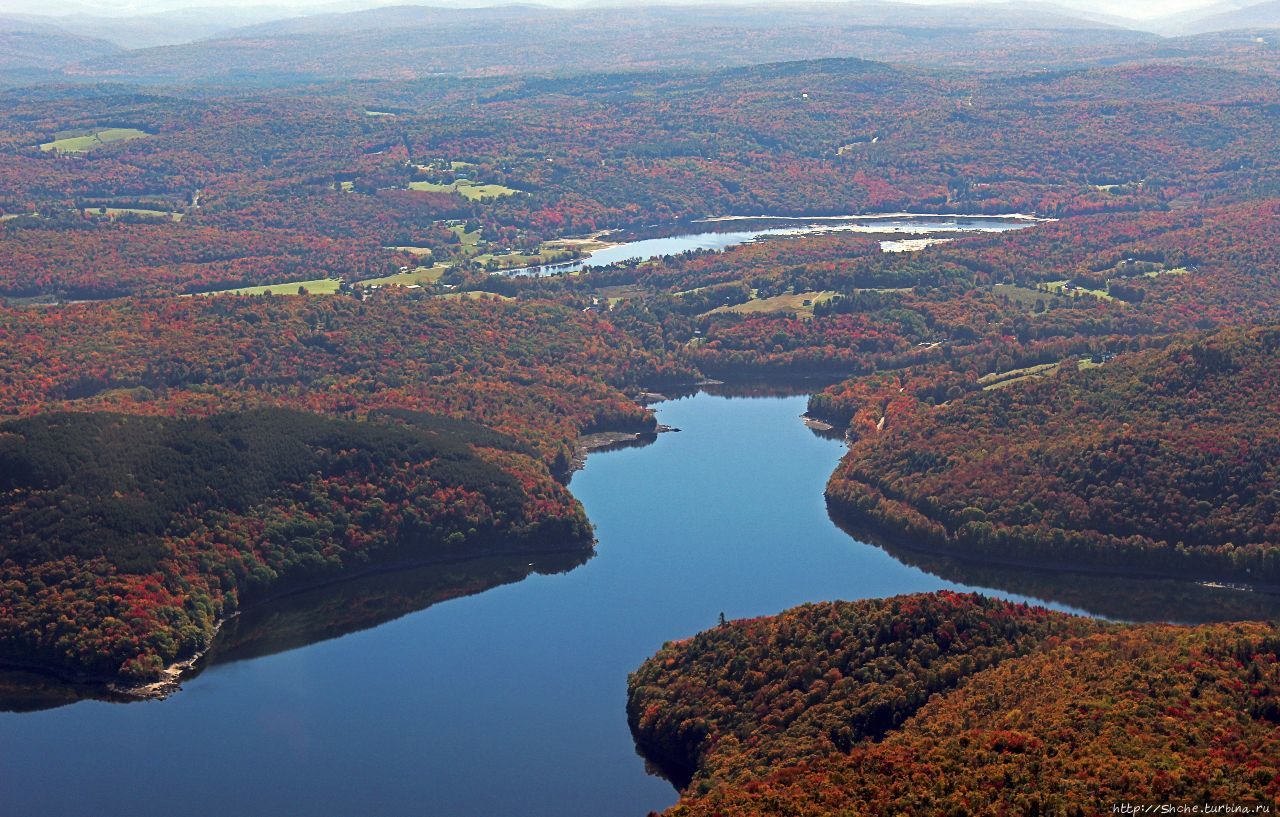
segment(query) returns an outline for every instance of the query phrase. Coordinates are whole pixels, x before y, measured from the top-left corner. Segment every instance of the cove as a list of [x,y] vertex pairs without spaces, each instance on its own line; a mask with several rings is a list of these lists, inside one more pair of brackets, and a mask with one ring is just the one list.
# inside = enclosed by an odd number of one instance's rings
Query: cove
[[[598,552],[588,562],[495,560],[453,568],[459,576],[409,573],[372,577],[247,613],[215,648],[209,666],[166,701],[126,704],[86,701],[36,712],[0,713],[0,813],[79,815],[364,815],[641,815],[673,804],[677,793],[636,755],[625,717],[625,676],[664,643],[715,625],[721,611],[729,618],[765,615],[808,601],[861,598],[940,589],[1002,588],[994,594],[1017,599],[1064,598],[1058,609],[1090,609],[1096,576],[1019,580],[1014,573],[902,562],[889,551],[854,539],[830,522],[821,493],[844,448],[839,441],[818,437],[800,422],[805,397],[730,397],[703,393],[658,405],[659,421],[682,430],[661,435],[653,445],[592,455],[570,484],[597,526]],[[466,596],[432,590],[432,582],[461,587]]]

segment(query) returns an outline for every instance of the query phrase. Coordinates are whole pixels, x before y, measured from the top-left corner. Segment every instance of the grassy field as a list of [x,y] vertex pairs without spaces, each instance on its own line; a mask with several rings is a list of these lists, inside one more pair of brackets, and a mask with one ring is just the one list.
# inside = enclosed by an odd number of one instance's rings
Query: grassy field
[[182,220],[184,214],[163,210],[136,208],[95,207],[84,210],[88,214],[104,214],[113,218],[120,215],[130,214],[168,219],[176,222]]
[[712,285],[707,285],[670,293],[674,298],[697,293],[709,289]]
[[391,246],[384,248],[389,250],[408,253],[417,256],[428,256],[432,254],[432,249],[428,247],[404,246]]
[[449,161],[430,162],[423,164],[415,164],[414,167],[419,171],[423,173],[430,173],[444,171],[458,172],[468,168],[478,166],[473,162],[453,160]]
[[611,307],[621,301],[629,299],[645,297],[649,292],[642,286],[632,285],[603,286],[596,290],[599,296],[605,299]]
[[475,249],[478,245],[481,238],[481,230],[477,230],[472,232],[467,232],[464,225],[455,225],[449,228],[453,232],[459,237],[462,247]]
[[880,244],[881,250],[887,253],[910,252],[916,252],[937,244],[947,243],[955,239],[935,237],[926,237],[924,238],[915,238],[888,240],[882,240]]
[[[984,375],[978,379],[978,383],[986,390],[1005,388],[1016,383],[1031,379],[1050,376],[1056,373],[1062,364],[1058,363],[1046,363],[1029,367]],[[1093,362],[1091,358],[1086,357],[1076,361],[1076,368],[1081,370],[1099,367],[1106,364]]]
[[559,263],[565,261],[573,260],[575,256],[572,251],[563,249],[556,250],[544,245],[537,254],[513,253],[496,254],[490,253],[477,254],[472,260],[476,263],[486,265],[492,260],[498,269],[510,269]]
[[[449,248],[445,255],[457,260],[462,259],[486,268],[492,262],[494,270],[502,270],[559,263],[576,259],[595,250],[613,245],[593,238],[571,239],[554,239],[540,244],[535,252],[509,252],[504,248],[492,246],[483,239],[482,230],[467,232],[463,224],[452,224],[449,228],[460,240],[457,248]],[[406,247],[395,247],[391,249],[414,252],[416,248]],[[440,258],[436,263],[442,263],[446,259]]]
[[1043,284],[1046,291],[1054,294],[1063,295],[1069,297],[1075,293],[1084,293],[1098,298],[1102,300],[1112,301],[1117,300],[1104,290],[1094,289],[1087,289],[1080,287],[1075,287],[1069,291],[1065,288],[1071,283],[1068,281],[1054,281]]
[[1167,275],[1174,276],[1186,275],[1190,274],[1190,270],[1184,267],[1144,272],[1141,277],[1154,278]]
[[130,128],[108,128],[86,134],[67,133],[66,135],[56,134],[57,138],[53,141],[41,144],[40,149],[44,151],[55,151],[67,153],[84,153],[108,144],[139,138],[148,135],[143,131]]
[[412,270],[380,278],[362,280],[358,282],[361,286],[398,286],[427,285],[437,283],[447,268],[444,264],[430,267],[418,267]]
[[732,312],[743,314],[791,313],[799,317],[813,317],[813,305],[828,300],[838,294],[832,291],[820,291],[781,295],[760,299],[754,299],[740,304],[718,307],[705,314]]
[[469,299],[496,298],[506,301],[514,300],[512,297],[496,293],[481,291],[466,291],[445,294],[439,297],[450,299]]
[[1002,388],[1021,381],[1036,377],[1050,376],[1058,367],[1059,363],[1045,363],[1019,369],[1015,369],[1004,372],[986,374],[978,379],[978,383],[986,390]]
[[992,289],[995,295],[1007,298],[1012,302],[1029,309],[1034,307],[1037,302],[1043,302],[1047,305],[1057,297],[1061,297],[1062,293],[1007,284],[995,284]]
[[1094,189],[1103,192],[1108,192],[1123,191],[1132,188],[1136,185],[1141,184],[1140,180],[1134,180],[1119,183],[1101,184],[1092,185]]
[[477,184],[467,180],[458,180],[451,183],[438,183],[422,181],[409,182],[409,189],[418,191],[456,193],[469,200],[480,200],[513,195],[521,191],[500,185],[492,184]]
[[575,249],[587,255],[601,250],[619,246],[617,242],[607,241],[604,237],[606,233],[602,231],[591,236],[582,238],[562,238],[549,241],[543,245],[543,249]]
[[330,295],[336,293],[340,285],[340,280],[327,278],[296,282],[240,288],[199,293],[201,295],[262,295],[269,292],[278,295],[289,295],[298,294],[300,288],[313,295]]

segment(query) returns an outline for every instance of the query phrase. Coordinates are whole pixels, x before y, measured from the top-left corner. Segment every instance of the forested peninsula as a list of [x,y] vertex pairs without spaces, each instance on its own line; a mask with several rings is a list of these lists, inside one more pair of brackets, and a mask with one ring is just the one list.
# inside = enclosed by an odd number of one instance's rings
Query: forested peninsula
[[140,684],[160,678],[169,665],[207,650],[222,621],[250,602],[389,563],[420,564],[454,558],[541,549],[590,550],[593,535],[580,506],[532,455],[529,446],[473,423],[406,411],[384,412],[362,421],[336,419],[287,409],[261,409],[189,419],[98,413],[53,413],[0,424],[0,483],[3,523],[14,535],[6,541],[0,593],[0,651],[6,663],[51,671],[72,679]]
[[[166,302],[163,324],[140,302],[88,308],[79,322],[11,336],[10,355],[24,346],[47,364],[6,382],[5,406],[27,415],[0,424],[0,512],[9,535],[0,546],[0,664],[147,692],[208,649],[222,621],[257,600],[383,568],[527,551],[592,552],[593,533],[581,507],[565,487],[578,435],[601,430],[653,432],[655,418],[618,389],[639,376],[661,377],[658,361],[623,344],[594,350],[590,340],[591,317],[554,307],[387,298],[374,303],[265,298]],[[88,346],[99,349],[99,369],[63,366]],[[232,339],[246,329],[266,333],[246,346]],[[163,363],[150,354],[157,340],[172,352]],[[25,322],[33,313],[10,310],[4,319]],[[101,356],[103,338],[114,351]]]
[[638,745],[682,790],[680,803],[664,813],[670,817],[911,813],[1069,815],[1108,813],[1114,804],[1146,802],[1269,804],[1280,794],[1280,632],[1274,624],[1248,623],[1190,626],[1110,624],[978,596],[944,592],[873,600],[805,605],[768,618],[729,622],[687,640],[668,644],[630,677],[628,715]]

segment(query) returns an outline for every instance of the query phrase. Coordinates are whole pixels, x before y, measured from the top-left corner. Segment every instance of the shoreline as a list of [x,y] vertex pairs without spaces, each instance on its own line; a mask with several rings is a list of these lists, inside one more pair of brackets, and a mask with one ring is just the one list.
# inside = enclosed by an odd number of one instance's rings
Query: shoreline
[[[476,559],[523,554],[544,555],[570,552],[578,548],[573,545],[528,547],[506,545],[466,554],[449,554],[394,559],[304,581],[290,583],[282,589],[251,599],[230,615],[215,621],[213,634],[203,650],[169,663],[155,680],[130,685],[117,677],[75,673],[62,668],[12,658],[0,658],[0,668],[33,673],[101,693],[97,697],[118,702],[164,699],[182,689],[182,683],[203,670],[203,663],[226,623],[237,616],[283,598],[373,575],[436,565],[456,564]],[[838,505],[824,496],[831,519],[854,541],[865,542],[883,550],[900,563],[904,561],[892,551],[951,559],[977,566],[1012,568],[1050,574],[1071,574],[1175,580],[1195,585],[1225,587],[1246,592],[1280,596],[1280,585],[1242,583],[1237,578],[1201,577],[1180,572],[1145,568],[1079,564],[971,554],[943,548],[906,542],[900,531]],[[653,430],[604,430],[578,436],[574,442],[574,454],[567,476],[583,467],[590,453],[652,444],[660,434],[681,430],[658,424]],[[752,377],[726,375],[727,380],[704,380],[684,386],[694,393],[714,390],[716,386],[755,385],[771,380],[767,375]],[[806,412],[798,417],[805,426],[819,433],[834,434],[836,425]],[[639,391],[637,401],[642,405],[674,399],[656,388]],[[814,383],[795,383],[806,378],[781,378],[786,385],[813,387]],[[594,550],[595,539],[582,543]]]
[[[569,546],[553,547],[498,547],[464,555],[446,555],[394,560],[366,566],[362,569],[318,578],[312,581],[295,583],[277,592],[254,598],[240,607],[237,611],[214,622],[214,633],[206,646],[195,654],[171,662],[161,672],[161,677],[153,681],[131,684],[117,677],[76,673],[34,661],[26,661],[16,658],[0,658],[0,669],[26,672],[84,689],[86,699],[94,698],[120,703],[165,699],[181,690],[183,681],[188,680],[204,669],[202,661],[214,647],[217,638],[225,624],[243,613],[263,607],[281,599],[371,576],[439,565],[457,564],[479,559],[527,554],[531,556],[570,553],[578,548]],[[596,543],[593,539],[582,544],[593,551]]]
[[588,258],[595,252],[621,246],[623,242],[606,240],[606,236],[614,235],[618,230],[604,229],[584,236],[559,238],[546,242],[550,245],[558,245],[581,248],[584,253],[580,260]]
[[800,415],[801,421],[804,425],[813,430],[825,433],[832,433],[838,431],[835,425],[806,412]]
[[[394,560],[382,564],[368,565],[364,569],[291,585],[282,591],[255,598],[230,615],[215,621],[213,634],[207,646],[193,655],[173,662],[166,666],[158,680],[132,686],[120,685],[117,680],[87,676],[82,680],[72,680],[52,669],[33,665],[20,668],[25,670],[49,675],[69,682],[103,686],[111,693],[131,701],[162,700],[180,690],[182,681],[192,676],[200,668],[200,662],[212,649],[220,632],[227,622],[243,613],[281,599],[369,576],[438,565],[456,564],[478,559],[521,554],[546,555],[569,552],[575,548],[563,547],[511,548],[490,549],[473,554]],[[579,436],[575,442],[575,455],[570,468],[570,474],[584,466],[589,453],[649,444],[654,441],[659,433],[676,432],[680,430],[659,424],[654,430],[637,432],[605,431]],[[586,543],[592,551],[597,541],[593,539]],[[7,666],[6,661],[0,659],[0,667]]]
[[[575,440],[574,453],[569,470],[570,475],[584,467],[590,453],[620,450],[626,448],[646,446],[655,442],[659,434],[677,432],[681,430],[660,424],[652,430],[634,432],[628,431],[605,431],[582,435]],[[663,395],[652,393],[645,393],[662,399],[658,401],[670,399]]]
[[106,682],[107,689],[133,700],[162,700],[181,689],[181,680],[191,673],[212,647],[227,621],[239,614],[238,612],[228,617],[215,620],[212,635],[207,646],[188,658],[175,661],[164,668],[158,680],[135,686],[123,686],[115,682]]
[[712,216],[693,219],[691,223],[718,223],[738,221],[862,221],[902,218],[974,218],[995,220],[1024,221],[1035,223],[1051,223],[1058,219],[1021,213],[1002,213],[998,214],[976,213],[931,213],[909,212],[890,212],[885,213],[821,216],[736,215]]
[[[69,669],[14,657],[0,657],[0,670],[20,671],[49,678],[73,687],[83,687],[87,698],[98,698],[121,703],[148,700],[163,700],[181,689],[183,681],[192,677],[202,669],[201,662],[214,647],[217,637],[227,622],[243,613],[284,598],[378,574],[390,573],[437,565],[457,564],[477,559],[519,555],[547,555],[567,553],[584,546],[593,551],[596,543],[594,537],[575,546],[540,547],[504,546],[485,548],[477,552],[392,559],[349,571],[286,583],[282,588],[245,601],[233,614],[214,620],[213,633],[205,647],[194,654],[177,659],[167,664],[155,680],[133,683],[115,676],[76,672]],[[574,442],[574,455],[565,474],[557,477],[567,483],[572,474],[584,466],[589,453],[650,444],[660,434],[680,430],[658,424],[651,430],[632,431],[606,430],[578,436]],[[654,396],[669,399],[653,391]]]
[[902,531],[874,521],[836,504],[829,497],[825,497],[830,517],[838,527],[852,538],[884,550],[897,561],[902,562],[892,551],[896,550],[912,554],[950,559],[977,566],[1001,567],[1053,574],[1065,573],[1123,578],[1174,580],[1202,586],[1225,588],[1266,595],[1280,595],[1280,584],[1260,583],[1251,584],[1219,577],[1198,577],[1174,571],[1162,571],[1151,568],[1131,568],[1092,564],[1072,564],[1056,561],[1035,561],[1012,557],[996,557],[971,554],[916,543],[906,544]]

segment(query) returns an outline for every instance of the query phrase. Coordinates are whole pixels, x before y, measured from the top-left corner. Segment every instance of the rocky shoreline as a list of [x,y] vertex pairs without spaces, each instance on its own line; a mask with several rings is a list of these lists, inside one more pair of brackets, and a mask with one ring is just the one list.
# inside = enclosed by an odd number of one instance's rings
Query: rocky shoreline
[[570,467],[571,473],[584,467],[589,453],[644,446],[653,443],[661,433],[679,432],[680,429],[659,424],[653,431],[642,431],[636,432],[614,431],[597,432],[581,436],[576,440],[573,460]]

